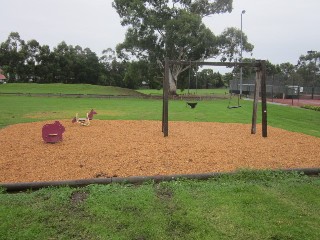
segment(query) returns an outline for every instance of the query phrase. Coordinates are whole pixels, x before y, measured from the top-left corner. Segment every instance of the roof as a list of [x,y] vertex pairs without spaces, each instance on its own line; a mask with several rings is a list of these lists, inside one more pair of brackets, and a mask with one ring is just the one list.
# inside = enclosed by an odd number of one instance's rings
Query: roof
[[0,74],[0,80],[3,80],[7,78],[2,74]]

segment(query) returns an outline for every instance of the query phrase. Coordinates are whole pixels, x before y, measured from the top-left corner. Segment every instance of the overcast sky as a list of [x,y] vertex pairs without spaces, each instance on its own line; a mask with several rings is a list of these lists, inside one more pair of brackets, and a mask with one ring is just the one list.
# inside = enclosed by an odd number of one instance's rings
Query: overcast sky
[[[84,48],[88,47],[100,56],[103,49],[115,48],[116,44],[124,41],[125,28],[120,25],[120,19],[112,5],[112,0],[0,0],[1,17],[0,24],[0,42],[5,41],[10,32],[18,32],[23,40],[27,41],[33,39],[37,40],[42,45],[48,45],[52,48],[63,41],[74,46],[79,45]],[[286,62],[296,64],[299,56],[310,50],[320,51],[320,32],[319,28],[320,18],[320,0],[234,0],[234,8],[231,14],[216,15],[205,19],[205,24],[216,34],[220,34],[226,27],[241,27],[241,10],[247,11],[243,16],[243,31],[248,36],[249,42],[255,46],[252,57],[259,59],[266,59],[275,64]],[[251,57],[244,53],[243,57]]]

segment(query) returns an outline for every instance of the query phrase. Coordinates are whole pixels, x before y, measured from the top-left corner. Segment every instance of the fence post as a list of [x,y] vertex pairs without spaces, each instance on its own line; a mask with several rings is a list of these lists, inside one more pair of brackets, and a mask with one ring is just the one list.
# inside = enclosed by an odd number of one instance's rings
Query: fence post
[[314,97],[314,87],[313,85],[312,90],[311,98],[313,101]]

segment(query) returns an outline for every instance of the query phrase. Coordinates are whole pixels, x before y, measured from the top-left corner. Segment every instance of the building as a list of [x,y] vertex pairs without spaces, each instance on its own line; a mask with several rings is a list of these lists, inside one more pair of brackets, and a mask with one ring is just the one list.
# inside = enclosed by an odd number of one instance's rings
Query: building
[[5,79],[6,81],[6,78],[4,74],[3,76],[3,72],[1,68],[0,70],[0,84],[6,83]]

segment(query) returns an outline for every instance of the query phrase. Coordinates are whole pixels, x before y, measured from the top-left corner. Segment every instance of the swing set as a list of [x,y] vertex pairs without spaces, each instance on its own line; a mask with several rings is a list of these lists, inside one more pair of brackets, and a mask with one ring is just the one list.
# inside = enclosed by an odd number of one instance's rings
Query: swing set
[[[252,121],[251,134],[255,134],[256,132],[257,113],[259,97],[260,87],[261,84],[261,91],[262,113],[262,136],[267,138],[267,115],[266,92],[266,60],[257,60],[251,63],[243,62],[203,62],[193,61],[195,62],[187,61],[183,61],[169,60],[169,58],[165,58],[165,70],[163,88],[163,100],[162,123],[162,131],[165,137],[167,137],[169,133],[169,123],[168,119],[169,107],[169,76],[170,72],[169,68],[173,65],[187,65],[196,64],[197,66],[202,65],[217,66],[236,67],[234,66],[245,67],[252,67],[256,69],[255,89],[254,96],[252,117]],[[238,96],[238,106],[230,106],[231,99],[230,95],[228,109],[241,107],[240,102],[240,93]],[[196,106],[195,102],[193,108]],[[191,105],[188,106],[192,107]]]

